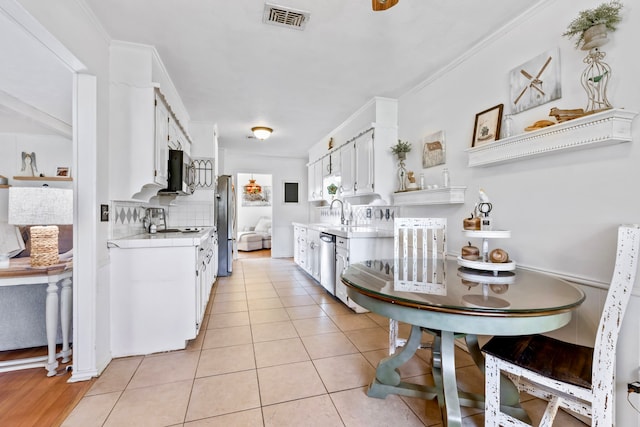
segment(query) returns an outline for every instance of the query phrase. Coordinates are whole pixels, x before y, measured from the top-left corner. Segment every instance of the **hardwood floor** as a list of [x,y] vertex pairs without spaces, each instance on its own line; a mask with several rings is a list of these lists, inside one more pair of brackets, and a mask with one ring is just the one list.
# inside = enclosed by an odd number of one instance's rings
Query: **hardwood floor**
[[260,249],[262,250],[248,251],[238,251],[238,259],[257,258],[270,258],[271,256],[271,249]]
[[[95,380],[72,383],[66,382],[71,378],[71,373],[64,370],[64,366],[60,366],[58,370],[60,375],[52,377],[47,377],[44,368],[38,368],[19,370],[0,374],[0,426],[7,427],[55,427],[59,426],[92,385]],[[46,354],[46,347],[31,349],[0,352],[0,360],[5,360],[17,358],[42,356]]]

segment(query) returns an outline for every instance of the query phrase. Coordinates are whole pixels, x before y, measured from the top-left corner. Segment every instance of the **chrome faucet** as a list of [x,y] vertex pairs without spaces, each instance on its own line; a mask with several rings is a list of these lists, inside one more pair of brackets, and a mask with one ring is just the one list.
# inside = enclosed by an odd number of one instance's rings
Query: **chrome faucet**
[[333,205],[335,202],[339,202],[341,207],[341,215],[340,222],[341,220],[341,225],[345,225],[345,224],[344,205],[342,201],[338,199],[334,199],[331,203],[330,206],[330,210],[332,210],[333,206]]

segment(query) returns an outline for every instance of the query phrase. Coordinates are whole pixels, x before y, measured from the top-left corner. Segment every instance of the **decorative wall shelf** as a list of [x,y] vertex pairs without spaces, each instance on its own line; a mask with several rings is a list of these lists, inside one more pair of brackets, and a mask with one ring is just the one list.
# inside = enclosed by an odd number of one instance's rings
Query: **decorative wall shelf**
[[72,177],[57,177],[59,176],[51,177],[41,177],[21,176],[14,176],[13,179],[15,180],[36,181],[73,181]]
[[604,146],[631,141],[631,125],[634,117],[639,113],[621,109],[613,109],[575,119],[523,134],[514,136],[481,146],[468,149],[468,167],[478,167],[518,160],[528,157],[538,156],[564,150],[572,150]]
[[450,187],[433,189],[409,191],[404,192],[392,193],[393,204],[397,206],[418,205],[447,204],[457,204],[464,203],[464,199],[466,186],[452,186]]

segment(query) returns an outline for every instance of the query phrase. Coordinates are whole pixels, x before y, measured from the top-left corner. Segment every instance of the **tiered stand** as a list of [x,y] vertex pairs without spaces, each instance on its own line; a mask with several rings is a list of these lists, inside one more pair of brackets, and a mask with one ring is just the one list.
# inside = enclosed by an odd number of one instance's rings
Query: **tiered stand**
[[464,295],[462,298],[466,305],[474,307],[489,308],[502,308],[506,307],[510,304],[504,299],[489,295],[489,290],[498,293],[506,292],[509,285],[515,282],[515,275],[513,271],[516,267],[515,261],[511,260],[504,263],[494,263],[489,261],[489,239],[511,238],[511,232],[506,230],[478,231],[474,230],[463,230],[464,236],[470,239],[478,238],[482,239],[481,260],[475,261],[464,259],[460,256],[458,258],[458,264],[466,269],[460,269],[458,273],[459,277],[467,282],[472,286],[482,285],[482,295],[474,294]]
[[460,255],[458,258],[458,265],[476,270],[489,271],[493,271],[496,276],[498,272],[505,271],[512,271],[516,269],[516,264],[513,260],[503,263],[495,263],[489,262],[489,239],[510,238],[512,233],[508,230],[477,231],[475,230],[464,230],[463,233],[468,238],[482,238],[481,261],[474,261],[463,259]]

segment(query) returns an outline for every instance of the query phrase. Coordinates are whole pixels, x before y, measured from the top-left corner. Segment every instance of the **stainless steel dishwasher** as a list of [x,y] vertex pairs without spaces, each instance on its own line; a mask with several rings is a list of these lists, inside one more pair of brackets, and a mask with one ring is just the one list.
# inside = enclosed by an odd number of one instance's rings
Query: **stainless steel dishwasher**
[[335,274],[336,262],[336,239],[335,235],[324,233],[320,233],[320,283],[328,292],[335,296],[336,290]]

